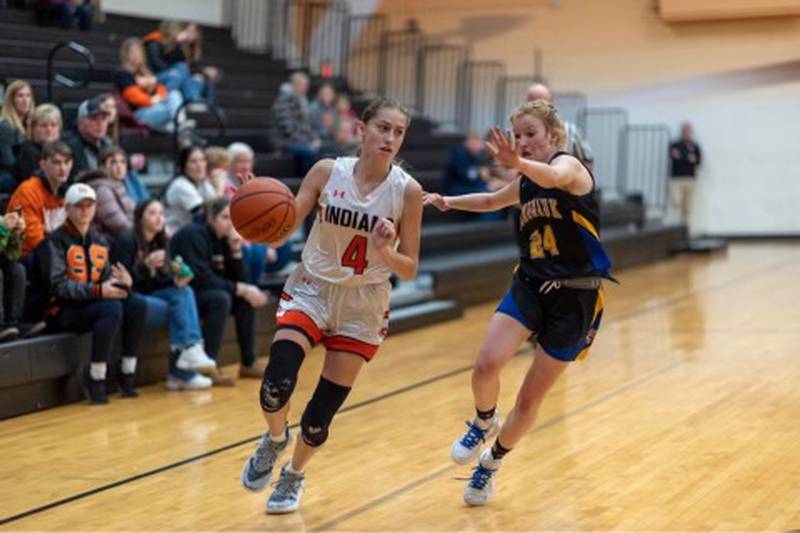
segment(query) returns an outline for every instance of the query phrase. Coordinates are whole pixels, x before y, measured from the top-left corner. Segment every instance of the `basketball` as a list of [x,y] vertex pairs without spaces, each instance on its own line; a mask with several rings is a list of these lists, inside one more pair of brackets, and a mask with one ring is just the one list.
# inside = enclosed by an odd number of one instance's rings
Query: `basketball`
[[233,224],[242,237],[250,241],[269,244],[282,240],[294,227],[296,212],[295,198],[289,188],[282,182],[274,178],[264,177],[254,179],[240,186],[232,199],[230,211]]

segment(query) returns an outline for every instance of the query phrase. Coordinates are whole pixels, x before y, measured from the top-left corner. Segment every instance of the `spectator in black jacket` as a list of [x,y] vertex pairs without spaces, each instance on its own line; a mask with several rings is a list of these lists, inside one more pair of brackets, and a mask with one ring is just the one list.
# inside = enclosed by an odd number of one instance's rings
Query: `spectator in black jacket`
[[201,318],[203,322],[203,334],[206,352],[214,359],[218,359],[226,317],[233,311],[241,360],[240,377],[260,379],[264,370],[257,365],[255,358],[255,309],[267,304],[267,295],[256,286],[246,283],[247,268],[243,258],[242,247],[243,241],[233,227],[230,216],[230,199],[221,196],[206,203],[206,223],[195,223],[184,227],[173,236],[170,247],[173,257],[180,255],[194,273],[191,285],[194,289]]
[[83,101],[78,108],[77,129],[64,133],[64,140],[72,150],[74,162],[70,176],[70,184],[79,173],[89,170],[94,170],[98,168],[98,161],[100,152],[112,146],[112,141],[108,134],[108,123],[110,116],[102,107],[102,102],[96,98]]
[[0,114],[0,192],[11,193],[18,183],[14,176],[16,165],[17,153],[20,147],[25,141],[29,123],[35,104],[33,93],[30,84],[23,80],[15,80],[7,86]]
[[159,200],[152,198],[137,204],[133,218],[133,230],[122,234],[114,242],[111,248],[111,260],[123,264],[133,277],[133,291],[146,296],[149,316],[158,314],[168,321],[170,336],[170,353],[167,386],[169,390],[209,388],[212,380],[194,371],[216,369],[216,362],[209,358],[203,349],[203,341],[194,293],[189,284],[193,276],[192,270],[178,260],[170,262],[168,254],[168,240],[165,229],[164,208]]
[[[32,289],[46,290],[50,302],[46,313],[49,325],[55,330],[74,332],[92,332],[91,364],[79,366],[78,379],[89,402],[95,404],[108,403],[105,389],[108,364],[118,331],[123,330],[119,384],[124,397],[137,396],[134,388],[137,350],[145,317],[145,303],[142,298],[129,297],[133,279],[125,267],[120,264],[111,264],[107,248],[97,240],[90,228],[94,217],[96,202],[94,190],[86,184],[80,183],[71,186],[66,193],[67,221],[50,235],[36,251],[36,264],[39,280],[33,280]],[[125,303],[125,315],[123,327],[123,303],[127,297],[131,300]]]

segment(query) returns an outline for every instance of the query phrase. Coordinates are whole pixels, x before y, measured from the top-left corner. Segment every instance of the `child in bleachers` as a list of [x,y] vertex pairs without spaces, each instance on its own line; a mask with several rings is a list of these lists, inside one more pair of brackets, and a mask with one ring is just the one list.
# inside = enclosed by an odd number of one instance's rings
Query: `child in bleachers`
[[230,154],[225,148],[218,146],[210,146],[205,149],[209,179],[216,192],[216,196],[221,196],[226,195],[229,187],[228,175],[230,170],[231,160]]
[[336,108],[335,104],[336,94],[334,87],[330,84],[326,83],[319,87],[315,100],[309,106],[309,115],[311,126],[317,136],[323,144],[330,141],[332,137],[332,131],[336,115]]
[[39,165],[42,154],[42,148],[44,143],[60,140],[63,125],[61,112],[55,105],[47,103],[36,107],[32,113],[30,121],[30,132],[27,140],[20,145],[15,175],[18,185],[40,170]]
[[216,369],[216,363],[205,354],[194,292],[189,285],[194,273],[184,265],[169,260],[168,239],[165,230],[163,205],[156,199],[149,199],[139,204],[134,213],[134,229],[119,236],[111,247],[111,262],[120,261],[132,275],[134,292],[144,295],[147,302],[148,316],[157,309],[162,308],[164,320],[169,322],[170,344],[170,354],[167,381],[167,388],[171,390],[209,388],[212,384],[212,380],[194,371],[200,369],[209,371]]
[[[149,128],[158,131],[170,133],[174,131],[174,124],[173,120],[183,102],[183,98],[178,90],[170,90],[159,82],[147,66],[144,48],[140,40],[136,38],[130,38],[123,41],[120,50],[121,68],[114,72],[113,79],[116,90],[120,92],[122,97],[130,106],[136,119]],[[193,124],[186,120],[179,120],[179,127],[188,127]]]
[[0,192],[13,192],[18,183],[14,176],[17,160],[15,152],[25,141],[29,123],[35,104],[33,93],[30,84],[22,80],[15,80],[7,87],[0,116]]
[[127,168],[124,152],[116,146],[101,152],[99,163],[101,168],[79,176],[78,180],[90,184],[97,194],[97,209],[93,227],[100,238],[110,245],[119,234],[132,230],[134,210],[137,204],[128,194],[125,184],[125,180]]

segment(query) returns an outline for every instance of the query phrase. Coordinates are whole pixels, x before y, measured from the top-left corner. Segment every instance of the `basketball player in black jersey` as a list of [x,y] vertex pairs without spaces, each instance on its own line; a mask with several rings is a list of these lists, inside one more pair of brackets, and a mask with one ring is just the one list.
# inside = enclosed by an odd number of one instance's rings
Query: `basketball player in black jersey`
[[[494,477],[502,459],[534,424],[538,410],[546,394],[570,362],[585,357],[599,326],[603,308],[602,278],[609,278],[610,262],[599,240],[598,211],[592,174],[577,158],[559,150],[564,144],[564,128],[555,108],[543,99],[522,104],[512,115],[513,136],[493,128],[487,148],[499,162],[518,171],[518,177],[506,187],[495,192],[448,197],[426,192],[424,203],[444,210],[453,209],[477,212],[494,211],[519,203],[521,210],[519,234],[521,255],[510,289],[492,317],[472,374],[472,386],[477,415],[463,435],[452,444],[451,457],[458,463],[466,463],[480,457],[464,493],[464,500],[471,505],[483,505],[492,497]],[[501,427],[496,408],[499,392],[499,372],[532,333],[537,333],[539,344],[534,360],[519,390],[515,404]],[[496,436],[494,445],[481,453],[481,445]]]

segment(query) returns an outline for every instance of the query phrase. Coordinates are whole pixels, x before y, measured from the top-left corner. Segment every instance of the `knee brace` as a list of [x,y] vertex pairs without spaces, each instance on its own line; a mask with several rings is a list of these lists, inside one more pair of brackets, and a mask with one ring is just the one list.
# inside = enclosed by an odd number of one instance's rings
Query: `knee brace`
[[303,348],[295,342],[287,340],[280,340],[273,343],[270,350],[270,359],[263,376],[260,391],[260,403],[263,410],[267,412],[277,412],[287,404],[292,394],[296,384],[298,373],[305,355]]
[[311,447],[317,447],[321,445],[327,440],[330,424],[335,414],[341,406],[352,388],[339,385],[321,377],[316,389],[301,418],[301,425],[303,441]]

